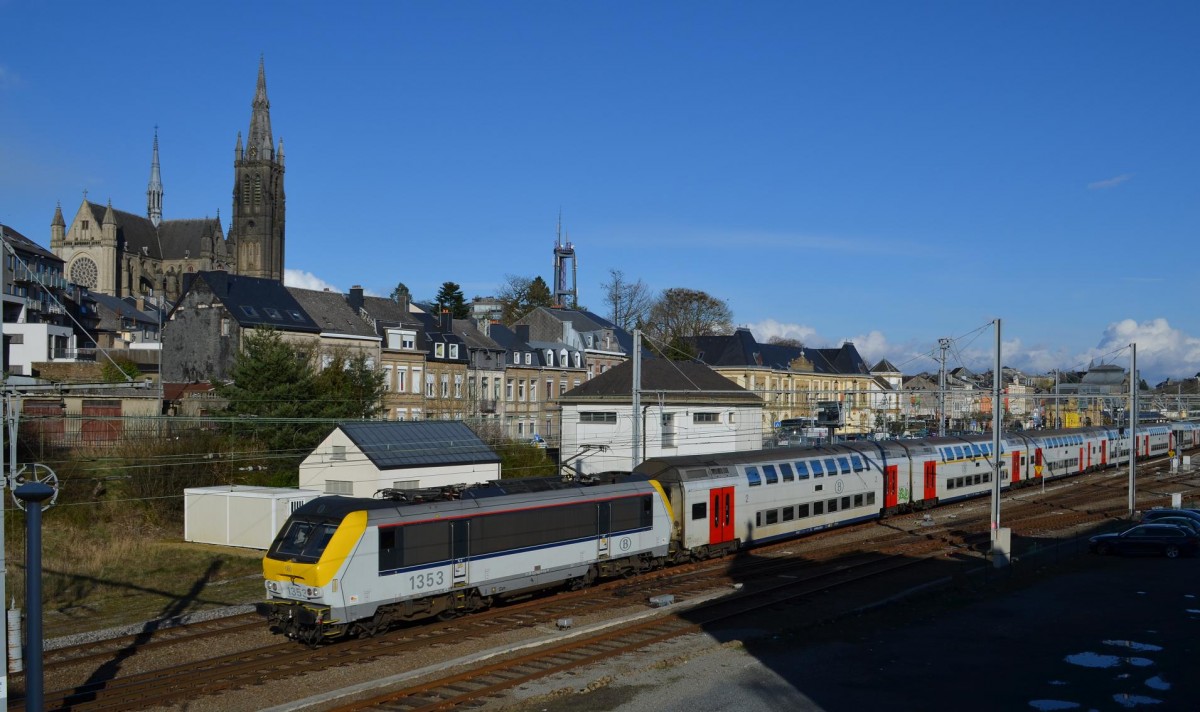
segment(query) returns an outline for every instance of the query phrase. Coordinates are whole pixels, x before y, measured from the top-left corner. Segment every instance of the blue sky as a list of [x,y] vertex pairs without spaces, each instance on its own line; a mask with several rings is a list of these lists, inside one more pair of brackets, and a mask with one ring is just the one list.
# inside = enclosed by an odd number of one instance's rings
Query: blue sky
[[993,338],[978,327],[1002,318],[1005,363],[1035,371],[1085,367],[1092,358],[1128,364],[1127,343],[1138,342],[1138,364],[1148,381],[1200,373],[1196,238],[1200,227],[1200,4],[1193,2],[455,2],[61,3],[0,1],[0,220],[45,245],[56,201],[70,220],[83,197],[143,212],[154,128],[159,130],[166,218],[229,217],[236,135],[247,130],[259,56],[265,59],[274,133],[287,146],[287,263],[290,283],[387,293],[401,280],[420,298],[432,296],[444,280],[460,283],[467,297],[494,294],[508,275],[551,277],[557,214],[577,251],[580,303],[603,314],[601,286],[613,268],[658,289],[688,286],[720,297],[760,339],[787,334],[819,347],[851,339],[870,361],[885,356],[909,372],[931,369],[938,337],[956,338],[951,365],[989,368]]

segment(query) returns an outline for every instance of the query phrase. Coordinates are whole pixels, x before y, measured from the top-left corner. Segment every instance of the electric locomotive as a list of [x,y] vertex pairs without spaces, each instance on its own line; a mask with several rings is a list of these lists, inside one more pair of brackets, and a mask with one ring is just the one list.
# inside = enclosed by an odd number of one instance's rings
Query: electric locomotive
[[641,572],[664,564],[670,548],[672,524],[664,493],[655,483],[625,477],[623,481],[591,486],[554,480],[516,480],[423,495],[386,490],[383,500],[329,496],[317,498],[298,508],[283,526],[264,559],[266,601],[258,606],[276,632],[309,644],[349,634],[369,635],[396,622],[432,616],[447,617],[488,607],[494,601],[557,585],[584,586],[597,578]]

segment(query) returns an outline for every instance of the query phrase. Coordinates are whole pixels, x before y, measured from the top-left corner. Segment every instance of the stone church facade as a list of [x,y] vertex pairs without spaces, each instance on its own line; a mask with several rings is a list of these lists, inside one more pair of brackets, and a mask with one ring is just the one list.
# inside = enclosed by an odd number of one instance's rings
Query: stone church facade
[[164,220],[157,131],[155,135],[145,216],[89,201],[86,194],[69,226],[64,219],[61,206],[56,207],[51,227],[51,251],[64,261],[67,280],[96,292],[119,297],[157,295],[173,301],[179,297],[188,273],[219,270],[241,275],[283,280],[285,210],[283,141],[273,144],[264,67],[261,59],[246,142],[239,131],[235,150],[232,216],[228,238],[224,235],[218,211],[216,218]]

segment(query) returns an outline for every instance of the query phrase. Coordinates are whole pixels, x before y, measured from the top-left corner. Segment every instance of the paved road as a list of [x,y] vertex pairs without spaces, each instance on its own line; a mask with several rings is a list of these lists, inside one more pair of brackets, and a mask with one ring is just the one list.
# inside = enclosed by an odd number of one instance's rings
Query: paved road
[[1102,558],[1084,555],[1060,564],[1053,576],[978,599],[944,595],[920,604],[904,604],[785,640],[765,628],[711,633],[726,645],[700,645],[697,639],[655,656],[668,662],[627,659],[565,679],[561,676],[521,692],[526,700],[498,705],[510,709],[545,712],[614,712],[733,710],[738,712],[906,710],[1200,710],[1200,560]]

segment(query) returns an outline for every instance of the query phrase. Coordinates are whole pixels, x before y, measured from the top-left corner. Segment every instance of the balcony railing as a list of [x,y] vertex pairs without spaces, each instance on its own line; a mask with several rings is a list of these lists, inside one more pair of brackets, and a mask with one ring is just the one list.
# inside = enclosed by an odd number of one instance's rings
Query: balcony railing
[[80,361],[96,361],[96,348],[67,349],[59,349],[57,348],[52,350],[52,359],[57,360]]

